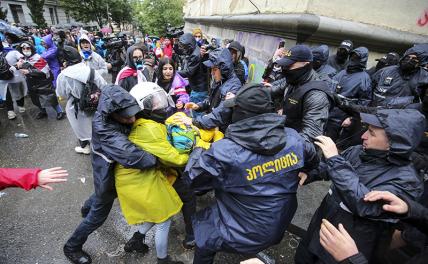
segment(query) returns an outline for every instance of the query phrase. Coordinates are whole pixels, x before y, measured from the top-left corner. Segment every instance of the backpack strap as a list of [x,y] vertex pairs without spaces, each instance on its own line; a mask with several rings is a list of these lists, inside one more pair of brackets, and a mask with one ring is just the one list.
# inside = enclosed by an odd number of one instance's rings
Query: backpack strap
[[90,74],[88,80],[88,82],[93,83],[94,81],[95,70],[91,68],[90,69]]

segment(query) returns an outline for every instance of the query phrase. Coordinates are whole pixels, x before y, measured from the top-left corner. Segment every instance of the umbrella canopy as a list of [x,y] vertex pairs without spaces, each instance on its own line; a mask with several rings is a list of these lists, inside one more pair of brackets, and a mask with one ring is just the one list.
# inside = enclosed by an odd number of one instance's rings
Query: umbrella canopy
[[105,34],[110,33],[112,33],[112,29],[109,27],[103,27],[100,31]]

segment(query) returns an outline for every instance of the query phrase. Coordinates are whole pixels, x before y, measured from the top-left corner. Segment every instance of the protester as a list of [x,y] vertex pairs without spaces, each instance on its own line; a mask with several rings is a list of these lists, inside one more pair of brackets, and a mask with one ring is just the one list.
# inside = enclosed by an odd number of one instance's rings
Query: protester
[[103,75],[108,73],[107,69],[107,65],[104,59],[98,53],[94,52],[93,51],[93,47],[91,42],[89,38],[86,34],[81,35],[81,36],[79,40],[79,52],[82,58],[84,63],[92,69],[94,69],[99,75],[103,76]]
[[205,45],[209,44],[207,40],[204,37],[201,29],[199,28],[195,28],[194,30],[193,28],[192,34],[195,40],[196,40],[196,44],[200,47],[203,45]]
[[289,50],[283,58],[277,61],[277,65],[282,67],[282,73],[285,78],[286,83],[278,81],[278,85],[271,86],[270,89],[274,98],[283,98],[283,110],[282,114],[287,116],[286,121],[286,126],[294,129],[300,133],[306,140],[313,141],[316,136],[323,135],[329,115],[329,110],[332,105],[332,100],[329,88],[326,82],[319,80],[319,76],[315,72],[312,67],[312,62],[313,58],[311,50],[306,45],[296,45]]
[[329,179],[333,182],[328,193],[313,217],[304,238],[300,243],[295,256],[295,263],[316,263],[320,261],[327,263],[337,263],[320,245],[319,229],[322,219],[327,219],[335,226],[341,223],[354,239],[359,250],[373,263],[382,263],[381,258],[389,244],[392,234],[394,220],[382,211],[382,206],[378,203],[368,204],[363,201],[364,196],[372,190],[387,190],[393,193],[412,200],[419,199],[423,189],[420,178],[413,168],[410,157],[413,151],[419,143],[425,126],[425,119],[417,110],[407,109],[403,110],[387,109],[378,111],[375,115],[369,114],[361,114],[362,121],[368,124],[368,129],[362,136],[363,144],[351,147],[339,155],[335,144],[330,138],[323,136],[317,137],[315,144],[320,147],[326,160],[318,169],[311,172],[307,175],[301,175],[304,179],[308,176],[306,183],[318,179]]
[[255,254],[275,244],[280,241],[297,208],[296,194],[298,182],[297,174],[305,165],[308,170],[317,165],[317,156],[312,144],[308,143],[292,129],[285,127],[285,117],[275,114],[272,100],[269,91],[259,84],[252,84],[244,87],[237,93],[235,98],[226,100],[225,105],[232,108],[232,122],[225,134],[225,138],[212,144],[210,148],[192,161],[187,164],[186,171],[188,180],[194,188],[210,186],[215,189],[216,198],[213,205],[198,212],[194,217],[193,225],[195,231],[196,245],[194,263],[213,263],[215,253],[221,251],[245,254]]
[[66,116],[58,102],[52,83],[53,76],[47,63],[40,55],[36,53],[35,47],[30,42],[22,42],[19,47],[19,51],[24,55],[24,59],[17,63],[17,68],[25,75],[30,96],[33,104],[39,108],[39,112],[35,118],[39,119],[47,117],[46,107],[51,106],[57,113],[56,119],[61,120]]
[[58,183],[67,181],[68,172],[60,167],[55,167],[53,168],[43,170],[38,168],[0,168],[0,190],[7,188],[14,187],[18,187],[28,191],[35,188],[40,187],[50,190],[54,189],[49,185],[52,183]]
[[[90,148],[89,144],[92,136],[92,118],[94,113],[79,109],[78,103],[86,83],[90,81],[91,73],[91,68],[82,62],[82,58],[77,50],[67,45],[64,49],[64,56],[67,66],[60,74],[57,80],[56,91],[57,95],[67,99],[66,111],[67,117],[75,135],[79,141],[79,146],[75,147],[75,152],[82,154],[90,154]],[[92,71],[93,77],[92,81],[100,90],[108,83],[100,76],[98,72]]]
[[128,134],[131,126],[135,120],[135,114],[139,112],[140,108],[135,100],[130,94],[120,87],[115,85],[110,85],[102,90],[97,112],[94,114],[92,143],[93,155],[91,155],[93,171],[95,192],[89,198],[85,203],[81,210],[84,218],[80,224],[69,239],[64,246],[64,254],[72,263],[81,264],[90,264],[92,261],[90,257],[82,248],[89,235],[104,223],[112,207],[114,201],[117,196],[114,181],[114,169],[117,163],[129,168],[137,168],[142,170],[156,166],[156,158],[150,154],[140,149],[128,140]]
[[248,78],[248,66],[242,59],[244,58],[245,54],[245,49],[238,41],[234,41],[229,44],[227,48],[228,48],[232,55],[235,72],[236,76],[238,77],[241,82],[243,86],[246,82]]
[[51,34],[44,36],[42,39],[42,44],[45,48],[46,49],[41,55],[42,58],[47,61],[48,64],[53,74],[53,80],[52,80],[54,87],[56,87],[57,81],[60,71],[60,66],[59,62],[57,58],[58,52],[57,48],[53,40],[53,36]]
[[336,54],[332,55],[328,58],[328,65],[329,65],[334,68],[338,72],[342,71],[342,70],[346,69],[349,60],[348,60],[350,52],[353,50],[353,42],[350,40],[343,40],[337,50]]
[[127,51],[126,66],[118,73],[115,84],[120,86],[129,92],[135,85],[139,83],[148,81],[150,80],[149,73],[144,64],[144,56],[147,51],[143,46],[135,46],[135,45],[128,48]]

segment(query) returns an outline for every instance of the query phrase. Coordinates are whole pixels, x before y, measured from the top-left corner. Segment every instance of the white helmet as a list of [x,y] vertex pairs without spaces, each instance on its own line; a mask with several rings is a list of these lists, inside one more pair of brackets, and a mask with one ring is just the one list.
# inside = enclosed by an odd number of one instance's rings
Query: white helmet
[[142,111],[143,110],[147,110],[151,111],[165,109],[169,107],[176,107],[171,97],[160,86],[155,83],[151,82],[141,82],[134,86],[130,91],[130,93],[136,100]]

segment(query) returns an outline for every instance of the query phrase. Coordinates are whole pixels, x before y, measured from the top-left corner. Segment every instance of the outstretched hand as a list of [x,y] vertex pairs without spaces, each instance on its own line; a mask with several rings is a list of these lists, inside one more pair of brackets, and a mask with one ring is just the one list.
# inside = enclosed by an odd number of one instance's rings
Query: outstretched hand
[[56,167],[48,169],[47,169],[40,171],[37,175],[38,181],[38,185],[43,188],[50,190],[54,190],[53,189],[49,184],[54,183],[58,183],[67,181],[66,177],[68,176],[68,172],[61,167]]
[[338,155],[338,151],[336,146],[332,139],[330,137],[322,136],[317,136],[315,139],[317,140],[313,143],[315,144],[320,147],[320,148],[322,151],[325,158],[328,159],[334,156]]
[[387,191],[372,191],[368,193],[364,196],[364,201],[369,202],[374,202],[380,200],[387,202],[387,204],[384,204],[382,208],[386,211],[391,212],[398,214],[405,214],[407,213],[409,209],[407,203],[395,195]]
[[323,218],[320,230],[320,243],[324,248],[328,252],[329,252],[336,261],[339,262],[343,261],[345,259],[357,254],[358,253],[358,249],[355,242],[349,234],[345,229],[342,224],[339,224],[338,229],[334,226],[327,220]]
[[188,125],[192,125],[192,118],[185,116],[180,116],[176,115],[178,116],[174,116],[174,119],[173,117],[174,122],[181,124]]

